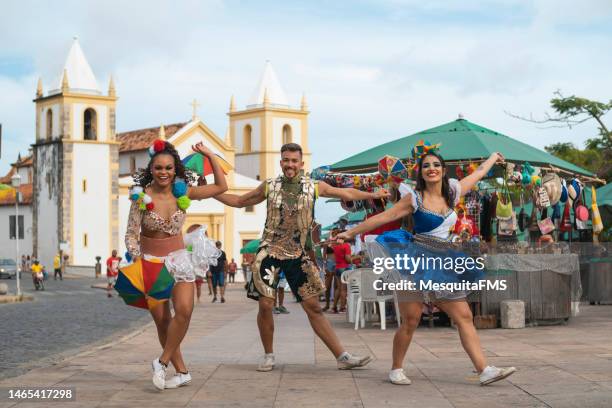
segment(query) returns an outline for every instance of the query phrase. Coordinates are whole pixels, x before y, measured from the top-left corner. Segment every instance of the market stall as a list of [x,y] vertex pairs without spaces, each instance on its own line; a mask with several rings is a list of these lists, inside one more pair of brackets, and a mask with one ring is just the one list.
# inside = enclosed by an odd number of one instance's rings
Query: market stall
[[[456,241],[487,243],[488,269],[493,277],[502,273],[507,277],[508,285],[507,290],[474,294],[471,299],[480,306],[476,313],[496,315],[499,319],[499,301],[506,299],[520,299],[526,303],[526,321],[561,321],[569,318],[582,290],[580,263],[592,254],[558,249],[553,255],[551,245],[580,242],[597,242],[604,228],[604,224],[597,203],[591,196],[592,187],[605,183],[590,172],[538,149],[499,133],[461,118],[452,122],[377,146],[329,166],[313,170],[314,177],[340,187],[351,187],[369,190],[383,186],[392,189],[400,182],[411,184],[414,177],[410,153],[413,146],[427,150],[430,145],[424,139],[440,144],[440,154],[444,157],[450,177],[460,179],[470,174],[495,151],[501,152],[506,160],[506,165],[495,167],[479,185],[465,196],[456,209],[459,215],[452,239]],[[364,202],[360,203],[343,203],[343,208],[350,212],[365,212],[367,217],[382,211],[387,203]],[[612,278],[604,277],[601,271],[610,269],[610,263],[601,262],[590,269],[598,276],[589,281],[598,282],[600,291],[612,295]],[[606,206],[602,212],[607,216],[606,189],[599,194]],[[410,224],[403,223],[404,228],[410,230]]]

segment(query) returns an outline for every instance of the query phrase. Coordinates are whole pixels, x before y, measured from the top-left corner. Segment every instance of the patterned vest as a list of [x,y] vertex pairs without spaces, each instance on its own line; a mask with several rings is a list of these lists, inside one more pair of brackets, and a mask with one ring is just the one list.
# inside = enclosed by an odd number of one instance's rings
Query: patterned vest
[[285,197],[288,193],[282,189],[283,178],[280,176],[274,179],[266,179],[267,216],[262,238],[260,244],[260,248],[267,247],[271,255],[279,259],[291,259],[298,258],[306,249],[314,223],[314,204],[318,194],[318,184],[306,176],[300,176],[299,182],[300,186],[291,203]]

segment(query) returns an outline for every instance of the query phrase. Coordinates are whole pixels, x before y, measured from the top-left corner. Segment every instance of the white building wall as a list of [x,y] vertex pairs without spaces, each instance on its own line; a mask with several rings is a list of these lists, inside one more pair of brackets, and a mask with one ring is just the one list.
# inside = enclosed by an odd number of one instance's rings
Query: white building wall
[[301,121],[297,119],[283,118],[273,118],[272,123],[272,132],[273,146],[272,150],[276,150],[280,151],[283,143],[282,134],[282,130],[285,125],[290,125],[292,133],[292,138],[291,142],[301,144]]
[[37,195],[37,204],[36,213],[33,214],[37,221],[37,238],[36,236],[37,246],[36,250],[38,259],[42,265],[52,267],[53,257],[56,255],[59,248],[59,238],[60,234],[58,216],[58,208],[60,200],[61,186],[60,172],[58,168],[60,153],[63,147],[60,143],[38,145],[33,151],[37,156],[34,160],[37,166],[37,172],[38,176],[34,183],[33,188]]
[[74,103],[72,106],[73,124],[72,134],[74,140],[84,140],[83,133],[84,113],[86,109],[91,108],[96,111],[97,125],[97,141],[105,141],[109,139],[107,134],[108,130],[108,108],[104,105],[94,105],[78,103]]
[[261,150],[261,122],[260,118],[252,118],[250,119],[238,120],[233,123],[236,147],[236,152],[241,154],[244,150],[244,142],[243,137],[245,125],[251,125],[252,130],[251,145],[251,151],[257,151]]
[[[73,214],[73,223],[72,227],[73,235],[72,261],[74,265],[83,266],[90,266],[95,264],[95,256],[101,256],[104,260],[111,252],[110,243],[110,167],[109,146],[98,144],[78,144],[74,144],[73,159],[72,202]],[[83,189],[83,180],[86,180],[87,188],[84,193]],[[85,246],[84,238],[87,233],[87,246]]]
[[[9,239],[10,229],[10,224],[9,217],[15,215],[15,205],[4,205],[0,207],[0,258],[8,258],[15,259],[16,252],[15,241],[14,239]],[[24,217],[24,239],[19,240],[19,251],[18,258],[20,259],[22,255],[31,255],[33,251],[32,210],[32,205],[19,205],[19,215]]]
[[259,232],[258,237],[259,239],[265,223],[266,213],[266,202],[264,201],[254,207],[254,212],[250,213],[246,212],[244,208],[239,209],[237,208],[233,209],[234,213],[234,224],[235,226],[233,234],[234,246],[234,254],[227,254],[229,258],[234,258],[239,265],[240,265],[242,257],[241,258],[240,250],[242,246],[242,239],[240,233],[243,232],[248,232],[250,233],[255,231]]

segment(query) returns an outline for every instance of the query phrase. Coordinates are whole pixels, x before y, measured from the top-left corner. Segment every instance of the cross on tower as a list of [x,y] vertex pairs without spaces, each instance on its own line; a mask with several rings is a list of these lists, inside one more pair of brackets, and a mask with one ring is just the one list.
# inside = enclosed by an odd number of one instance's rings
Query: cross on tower
[[197,107],[201,105],[199,104],[198,104],[196,99],[194,98],[191,104],[193,110],[192,113],[192,120],[196,120],[198,118],[197,115]]

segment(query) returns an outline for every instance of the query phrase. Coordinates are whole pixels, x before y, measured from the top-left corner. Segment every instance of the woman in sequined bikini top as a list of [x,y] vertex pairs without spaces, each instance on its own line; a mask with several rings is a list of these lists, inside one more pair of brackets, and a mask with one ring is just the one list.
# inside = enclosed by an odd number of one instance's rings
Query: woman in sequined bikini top
[[[211,162],[214,176],[214,184],[197,186],[189,186],[196,179],[183,165],[177,151],[172,144],[159,140],[154,143],[151,159],[147,167],[134,176],[135,183],[139,186],[143,201],[132,200],[125,239],[128,252],[134,257],[142,257],[149,255],[162,258],[174,251],[185,248],[181,232],[186,216],[185,210],[191,200],[200,200],[220,194],[227,190],[227,182],[214,154],[200,142],[192,147],[195,152],[203,155]],[[168,386],[177,387],[191,380],[179,348],[187,330],[193,309],[194,293],[194,279],[179,279],[175,276],[176,281],[172,293],[174,316],[170,312],[169,302],[165,302],[150,310],[152,316],[156,324],[160,343],[164,345],[162,355],[153,361],[153,383],[159,390],[166,386],[165,368],[171,361],[178,375],[168,381]],[[173,190],[176,186],[175,178],[183,179],[188,187],[183,186],[183,192],[175,197]]]

